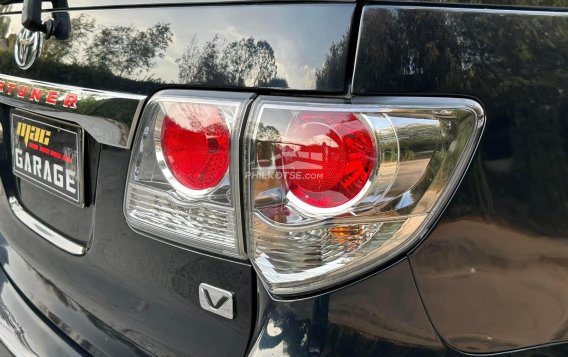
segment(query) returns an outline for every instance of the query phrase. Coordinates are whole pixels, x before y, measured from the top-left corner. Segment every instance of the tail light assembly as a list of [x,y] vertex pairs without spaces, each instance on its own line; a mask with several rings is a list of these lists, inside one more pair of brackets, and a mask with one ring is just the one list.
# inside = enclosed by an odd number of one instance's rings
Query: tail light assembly
[[133,150],[125,201],[125,215],[132,228],[155,238],[230,257],[250,260],[268,291],[281,296],[301,295],[338,285],[387,263],[406,251],[427,233],[459,183],[472,157],[484,124],[484,114],[480,105],[471,100],[454,98],[356,98],[349,101],[261,96],[211,92],[165,91],[151,99],[144,111]]
[[230,93],[191,92],[170,90],[161,92],[150,99],[143,113],[133,148],[125,197],[124,209],[127,221],[133,229],[162,240],[236,258],[245,258],[244,243],[241,229],[239,164],[240,159],[239,136],[244,119],[244,113],[252,98],[252,94]]

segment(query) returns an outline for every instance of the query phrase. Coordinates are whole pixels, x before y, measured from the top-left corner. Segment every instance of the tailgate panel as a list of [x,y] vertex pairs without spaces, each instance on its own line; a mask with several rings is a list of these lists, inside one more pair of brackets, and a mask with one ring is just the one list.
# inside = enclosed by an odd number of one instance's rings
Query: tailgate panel
[[[25,72],[18,68],[14,60],[14,44],[21,27],[19,14],[8,14],[0,17],[6,31],[0,38],[0,81],[7,82],[0,90],[0,122],[5,135],[0,147],[0,243],[7,251],[1,259],[5,271],[16,287],[46,316],[88,351],[126,355],[145,351],[160,355],[244,355],[248,345],[254,323],[256,283],[252,268],[247,262],[228,260],[191,251],[153,240],[136,233],[127,225],[123,212],[124,191],[130,156],[130,146],[141,102],[149,95],[164,87],[227,89],[255,88],[333,92],[344,92],[349,33],[355,4],[210,5],[78,10],[70,11],[74,37],[67,41],[45,40],[41,61]],[[59,198],[42,193],[15,178],[10,169],[9,110],[19,108],[79,124],[85,131],[85,164],[86,208],[73,208]],[[86,247],[86,255],[74,256],[54,246],[21,223],[10,210],[9,199],[15,197],[38,221]],[[235,293],[236,318],[231,320],[212,314],[200,307],[198,289],[203,282]],[[62,94],[79,93],[75,108],[65,107],[63,98],[53,107],[16,94],[20,84]],[[252,52],[241,58],[234,55],[251,43]],[[17,83],[8,94],[9,82]],[[205,59],[215,66],[203,66]]]
[[[11,214],[4,191],[1,196],[0,229],[9,253],[3,261],[6,272],[19,288],[36,306],[80,344],[87,345],[91,351],[104,351],[106,344],[98,336],[101,332],[116,337],[117,332],[150,352],[161,355],[171,354],[184,355],[243,355],[247,345],[252,324],[253,282],[252,269],[249,265],[206,256],[161,243],[133,232],[126,223],[122,211],[122,201],[130,152],[124,150],[107,148],[101,151],[93,245],[84,257],[73,256],[57,248],[30,231]],[[235,292],[237,311],[235,320],[228,320],[211,314],[200,307],[197,287],[203,282]],[[76,318],[77,310],[90,318]],[[221,335],[227,343],[216,343]],[[37,287],[38,283],[47,287]]]

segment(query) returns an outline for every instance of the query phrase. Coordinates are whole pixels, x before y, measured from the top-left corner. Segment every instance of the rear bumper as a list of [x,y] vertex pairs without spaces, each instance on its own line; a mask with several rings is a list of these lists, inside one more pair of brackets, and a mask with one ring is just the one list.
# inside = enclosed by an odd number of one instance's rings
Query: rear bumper
[[[85,354],[81,350],[55,329],[36,312],[19,293],[9,280],[4,271],[0,269],[0,340],[5,347],[15,356],[29,356],[33,355],[44,356],[79,356]],[[0,348],[0,353],[5,356],[5,352]]]
[[[15,356],[71,356],[90,355],[131,356],[149,355],[146,351],[127,339],[90,313],[61,290],[58,284],[36,268],[38,256],[30,255],[25,256],[20,253],[19,247],[14,246],[13,242],[27,242],[36,246],[36,253],[45,257],[50,250],[63,254],[67,254],[44,239],[18,219],[10,206],[6,192],[0,184],[0,340]],[[59,265],[52,261],[51,266]]]
[[[440,340],[429,320],[417,291],[408,259],[403,257],[399,262],[356,283],[312,298],[292,301],[281,301],[272,299],[258,282],[258,317],[248,356],[285,355],[295,356],[320,355],[349,356],[353,355],[412,356],[463,356]],[[15,356],[72,356],[93,354],[114,356],[147,355],[146,351],[87,311],[68,296],[24,258],[9,241],[33,239],[36,246],[50,245],[21,223],[11,211],[5,194],[0,189],[0,261],[4,269],[0,269],[0,340]],[[547,353],[565,355],[566,344],[535,347],[530,353]],[[518,356],[524,356],[527,351],[519,351]],[[186,325],[187,330],[197,327]]]

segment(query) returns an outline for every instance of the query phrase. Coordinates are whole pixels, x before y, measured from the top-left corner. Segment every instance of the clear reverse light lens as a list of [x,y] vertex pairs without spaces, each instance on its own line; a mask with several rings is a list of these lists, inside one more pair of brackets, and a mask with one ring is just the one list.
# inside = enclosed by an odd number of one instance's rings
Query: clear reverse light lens
[[248,255],[268,290],[277,295],[299,294],[331,286],[366,272],[395,257],[424,235],[457,185],[471,159],[484,123],[484,112],[476,102],[462,99],[400,98],[367,99],[347,104],[327,101],[307,103],[296,99],[261,97],[254,102],[245,133],[244,173],[245,215]]
[[229,256],[244,258],[244,249],[239,227],[240,218],[239,161],[239,136],[245,111],[252,98],[251,94],[171,90],[162,92],[150,99],[143,114],[135,141],[129,170],[124,209],[127,220],[132,228],[156,238]]

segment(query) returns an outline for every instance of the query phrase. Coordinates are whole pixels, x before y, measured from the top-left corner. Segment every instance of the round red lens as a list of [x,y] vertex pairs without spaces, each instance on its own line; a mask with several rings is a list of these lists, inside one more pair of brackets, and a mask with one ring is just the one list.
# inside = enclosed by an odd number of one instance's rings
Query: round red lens
[[163,120],[161,135],[161,146],[167,167],[178,182],[192,190],[203,190],[216,187],[221,181],[228,170],[230,149],[230,131],[218,108],[210,105],[194,104],[179,104],[167,113]]
[[353,113],[329,112],[302,112],[295,117],[289,126],[286,135],[287,140],[282,149],[282,160],[283,172],[288,188],[300,201],[317,208],[333,208],[344,204],[350,201],[362,191],[370,177],[376,157],[375,146],[370,133],[363,123]]

